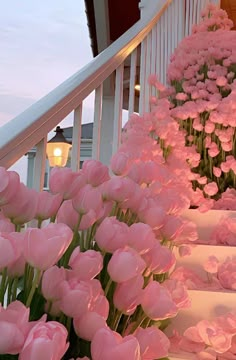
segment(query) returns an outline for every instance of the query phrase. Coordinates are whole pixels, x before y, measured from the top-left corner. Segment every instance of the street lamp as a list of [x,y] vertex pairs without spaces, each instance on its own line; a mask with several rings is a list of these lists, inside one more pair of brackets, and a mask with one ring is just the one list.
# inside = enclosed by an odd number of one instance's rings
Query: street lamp
[[69,153],[70,147],[71,149],[71,144],[67,141],[63,134],[63,129],[60,128],[60,126],[57,126],[56,131],[55,129],[56,134],[47,144],[47,155],[49,162],[50,167],[63,167],[66,165]]

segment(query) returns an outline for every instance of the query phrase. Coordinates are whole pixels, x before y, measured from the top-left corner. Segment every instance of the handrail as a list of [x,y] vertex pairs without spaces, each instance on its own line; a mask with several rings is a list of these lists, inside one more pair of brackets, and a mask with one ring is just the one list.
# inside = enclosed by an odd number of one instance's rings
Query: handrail
[[111,45],[95,58],[87,65],[25,111],[0,128],[0,165],[8,168],[41,140],[62,120],[71,112],[94,90],[107,78],[111,75],[143,40],[157,22],[166,9],[171,4],[172,0],[159,0],[157,7],[157,12],[153,15],[144,16],[125,33]]

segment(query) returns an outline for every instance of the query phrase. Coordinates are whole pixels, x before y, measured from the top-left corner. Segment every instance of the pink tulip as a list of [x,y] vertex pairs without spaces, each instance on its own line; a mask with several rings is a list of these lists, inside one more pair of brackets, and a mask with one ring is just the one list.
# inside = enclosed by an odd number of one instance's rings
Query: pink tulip
[[0,233],[0,270],[1,270],[10,265],[20,256],[19,249],[16,247],[14,239],[12,235],[7,233]]
[[116,286],[113,298],[113,301],[116,308],[123,313],[127,315],[132,315],[141,301],[142,289],[144,284],[144,280],[142,274],[141,276],[140,274],[130,280],[121,283]]
[[0,339],[0,354],[18,354],[21,350],[25,342],[25,339],[29,329],[28,320],[29,322],[29,309],[25,307],[22,303],[18,301],[14,301],[6,308],[8,309],[3,309],[0,304],[0,330],[1,334]]
[[59,305],[62,312],[68,316],[74,318],[78,318],[82,316],[86,312],[90,309],[92,298],[92,292],[91,283],[83,281],[79,281],[75,279],[69,279],[71,280],[61,282],[59,292],[60,290],[60,303]]
[[217,273],[219,265],[219,260],[214,256],[209,256],[207,261],[205,262],[204,267],[205,271],[207,271],[207,272],[212,274]]
[[134,335],[137,339],[139,343],[140,347],[141,357],[142,360],[159,359],[161,358],[168,357],[168,354],[170,346],[170,342],[166,335],[156,327],[152,326],[145,329],[139,327],[135,332]]
[[52,217],[56,215],[59,208],[62,202],[63,196],[60,194],[53,195],[46,191],[43,191],[38,194],[38,199],[36,211],[35,218],[42,220],[44,220]]
[[5,205],[11,201],[17,193],[20,185],[20,180],[19,176],[16,172],[12,171],[8,171],[4,168],[0,166],[0,206]]
[[176,238],[181,234],[184,224],[183,220],[179,217],[171,215],[166,215],[165,219],[164,224],[160,231],[164,239],[165,238],[171,240],[175,239]]
[[119,176],[123,175],[123,176],[127,173],[129,166],[129,156],[125,153],[121,152],[117,152],[111,159],[110,164],[112,170],[115,175]]
[[122,248],[127,245],[129,233],[129,229],[127,225],[127,224],[120,222],[115,218],[117,217],[106,217],[102,222],[97,229],[95,236],[96,243],[97,243],[100,248],[101,249],[106,251],[112,253],[117,250],[117,249]]
[[213,173],[216,177],[220,177],[222,172],[220,168],[216,167],[213,167]]
[[7,267],[7,272],[8,276],[13,278],[16,277],[20,277],[24,275],[26,261],[23,255],[23,249],[24,233],[12,232],[14,233],[9,234],[9,237],[14,247],[16,256],[14,261],[10,263]]
[[173,301],[171,296],[168,290],[157,282],[152,280],[146,287],[143,292],[143,295],[141,301],[141,305],[146,315],[150,318],[154,320],[162,320],[168,318],[174,317],[178,311],[177,307]]
[[38,194],[35,190],[27,188],[22,182],[18,187],[17,192],[12,200],[7,204],[2,207],[3,212],[5,216],[9,218],[16,224],[23,224],[33,219],[35,215],[37,207],[38,198]]
[[64,224],[50,224],[42,229],[38,229],[34,228],[26,230],[24,237],[23,247],[24,251],[24,255],[27,262],[32,266],[36,268],[41,270],[45,270],[57,263],[57,262],[63,255],[72,241],[73,234],[69,227]]
[[98,295],[100,296],[94,296],[91,303],[90,310],[91,311],[95,312],[101,316],[106,320],[107,320],[109,313],[109,303],[107,298],[103,295]]
[[140,221],[142,221],[150,226],[155,230],[159,229],[163,226],[166,214],[162,207],[158,206],[154,203],[150,201],[148,201],[145,208],[138,212],[139,217]]
[[173,301],[179,310],[180,309],[189,308],[191,305],[191,301],[188,295],[187,288],[182,282],[173,279],[169,279],[165,281],[162,284],[170,293]]
[[101,191],[102,191],[103,198],[107,200],[112,200],[120,203],[132,197],[135,191],[135,184],[131,179],[114,176],[113,176],[110,180],[103,184]]
[[220,87],[222,87],[226,85],[228,83],[227,78],[223,77],[224,76],[220,76],[218,77],[217,77],[216,81],[216,85]]
[[87,160],[83,162],[82,171],[85,176],[87,183],[95,187],[99,186],[101,184],[110,179],[108,167],[97,160]]
[[160,274],[168,272],[174,265],[176,261],[174,254],[166,247],[165,246],[161,246],[158,242],[150,251],[143,255],[142,256],[142,257],[145,261],[147,265],[148,271],[155,274]]
[[221,265],[217,264],[218,266],[218,272],[217,276],[220,283],[223,287],[223,288],[231,290],[236,290],[236,256],[232,257],[233,258],[228,257]]
[[139,343],[135,337],[131,335],[126,337],[122,338],[122,336],[115,332],[113,332],[109,329],[101,328],[103,329],[98,330],[92,340],[91,347],[92,360],[122,360],[120,359],[127,360],[141,360],[140,349]]
[[92,208],[95,212],[97,215],[101,210],[103,206],[101,193],[100,192],[97,188],[94,188],[90,185],[85,185],[77,194],[72,200],[72,203],[74,208],[79,214],[83,215],[89,212]]
[[142,223],[136,223],[132,225],[131,225],[129,229],[128,241],[128,245],[137,251],[138,253],[143,254],[151,250],[154,246],[156,242],[155,234],[154,233],[149,225]]
[[134,250],[130,248],[126,247],[126,248],[116,250],[113,254],[109,262],[107,267],[107,271],[113,281],[120,283],[127,281],[135,277],[143,272],[146,266],[146,264],[139,254]]
[[11,223],[11,221],[3,215],[3,214],[0,210],[0,233],[2,232],[6,232],[8,233],[13,232],[15,231],[15,227],[13,223]]
[[204,186],[204,191],[207,195],[211,196],[215,196],[213,195],[217,194],[218,190],[218,187],[216,183],[215,182],[211,182]]
[[56,300],[60,298],[60,294],[59,287],[62,281],[66,280],[66,272],[64,268],[60,266],[60,268],[55,265],[46,270],[43,274],[42,280],[42,284],[41,288],[43,296],[48,300]]
[[67,336],[68,336],[66,328],[61,324],[55,321],[51,321],[44,323],[38,323],[32,328],[27,337],[22,350],[19,355],[19,360],[42,360],[40,359],[49,360],[57,360],[61,359],[67,350],[69,345],[67,342]]
[[51,169],[50,174],[49,183],[49,187],[52,194],[61,194],[65,200],[70,198],[69,194],[68,193],[71,189],[71,185],[72,185],[77,176],[77,173],[71,172],[73,171],[69,168],[65,167],[66,168],[58,168],[56,167]]
[[91,341],[98,330],[103,328],[107,328],[107,325],[105,320],[102,316],[95,312],[91,312],[89,311],[84,314],[79,318],[75,318],[73,322],[74,328],[77,335],[78,336],[83,339],[89,341]]
[[57,214],[57,222],[66,224],[68,226],[74,231],[75,228],[79,220],[79,215],[75,209],[74,209],[72,204],[72,200],[67,200],[65,201],[64,201],[59,210]]
[[78,246],[73,252],[71,256],[69,261],[69,265],[74,271],[78,280],[90,280],[92,279],[99,274],[103,267],[103,258],[100,252],[92,250],[89,250],[85,252],[80,252],[80,248]]
[[103,211],[103,209],[101,207],[98,212],[98,210],[94,211],[95,210],[91,209],[85,214],[84,214],[82,218],[79,226],[79,230],[86,230],[90,228],[99,218],[100,220],[100,215]]

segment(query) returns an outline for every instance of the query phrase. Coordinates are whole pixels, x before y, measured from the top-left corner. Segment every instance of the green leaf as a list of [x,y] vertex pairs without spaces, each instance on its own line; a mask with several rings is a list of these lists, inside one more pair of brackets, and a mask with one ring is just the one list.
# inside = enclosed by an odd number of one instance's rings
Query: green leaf
[[0,354],[0,360],[14,360],[18,359],[18,355],[3,354],[5,355]]
[[44,308],[45,306],[46,301],[42,295],[37,291],[36,291],[33,297],[30,307],[30,321],[34,321],[39,319],[45,312]]

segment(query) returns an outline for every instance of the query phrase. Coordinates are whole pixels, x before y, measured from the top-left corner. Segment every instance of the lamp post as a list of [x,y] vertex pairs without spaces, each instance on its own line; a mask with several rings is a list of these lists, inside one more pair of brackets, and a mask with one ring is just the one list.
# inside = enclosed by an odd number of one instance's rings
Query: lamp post
[[50,167],[63,167],[66,165],[69,153],[70,147],[71,149],[71,144],[67,141],[63,134],[63,129],[60,128],[60,126],[57,126],[56,131],[55,129],[56,134],[47,144],[47,155],[49,162]]

